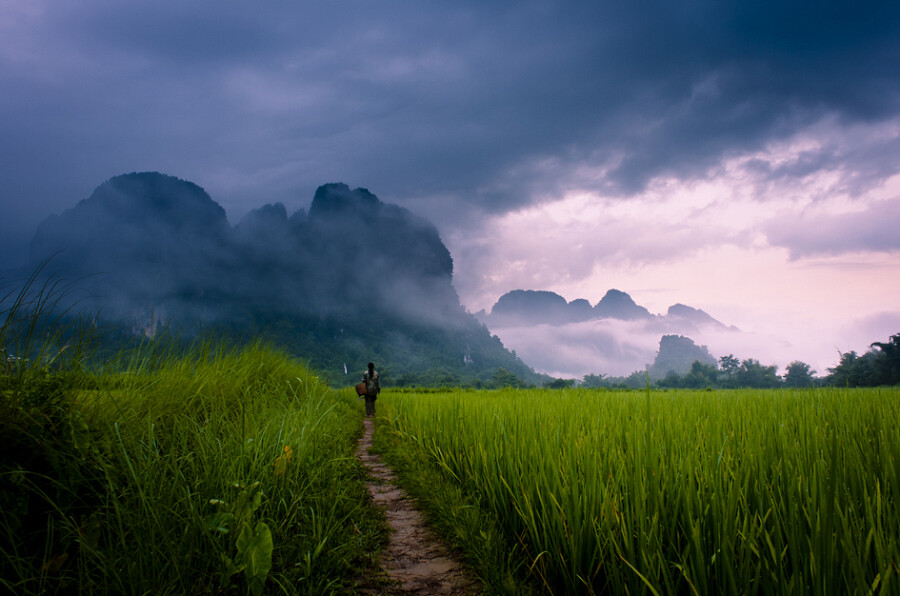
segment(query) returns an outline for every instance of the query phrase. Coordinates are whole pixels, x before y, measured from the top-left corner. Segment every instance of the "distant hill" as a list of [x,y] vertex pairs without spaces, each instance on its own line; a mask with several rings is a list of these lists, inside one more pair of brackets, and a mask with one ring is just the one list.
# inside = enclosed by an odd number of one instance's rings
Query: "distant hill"
[[[723,345],[740,339],[740,329],[722,323],[702,310],[681,304],[671,305],[665,314],[655,314],[635,302],[627,292],[610,288],[594,306],[584,299],[567,300],[562,296],[551,291],[517,289],[502,295],[488,312],[481,311],[475,316],[501,337],[507,346],[513,349],[532,366],[558,377],[581,377],[587,374],[598,375],[626,376],[635,371],[651,370],[653,378],[664,378],[670,369],[679,374],[687,372],[695,358],[705,363],[715,362],[715,358],[706,351],[696,352],[693,338],[702,338],[705,342],[714,341],[721,351]],[[657,343],[660,351],[653,354]],[[674,341],[680,336],[686,341]]]
[[502,295],[492,309],[491,314],[491,321],[496,324],[515,325],[531,325],[543,323],[556,324],[561,324],[590,318],[592,309],[587,301],[581,301],[570,304],[561,296],[551,291],[515,290]]
[[537,383],[542,378],[504,347],[498,338],[463,308],[452,284],[453,262],[434,225],[405,209],[383,202],[367,190],[338,183],[322,185],[315,193],[308,214],[301,210],[290,215],[281,203],[260,206],[231,228],[224,211],[200,186],[153,171],[115,176],[66,212],[50,217],[39,226],[31,244],[31,268],[51,257],[48,271],[59,278],[76,281],[77,310],[92,313],[137,335],[152,336],[164,327],[186,336],[210,330],[248,339],[263,334],[279,342],[334,381],[353,380],[369,360],[375,361],[387,381],[402,379],[412,383],[433,378],[489,382],[501,367],[526,382]]
[[648,369],[648,373],[651,379],[661,379],[672,373],[683,375],[690,371],[692,364],[696,361],[717,367],[717,359],[710,354],[706,346],[698,346],[690,338],[678,335],[665,335],[660,339],[659,348],[653,363]]
[[665,315],[654,315],[646,308],[635,303],[628,293],[611,288],[593,308],[586,299],[577,299],[569,302],[562,296],[550,291],[517,289],[502,295],[494,305],[489,313],[479,312],[479,319],[489,326],[527,326],[543,324],[559,325],[597,319],[613,319],[625,321],[637,321],[658,322],[661,328],[678,328],[690,330],[705,326],[727,329],[730,328],[703,311],[681,304],[671,305]]
[[611,288],[594,308],[597,317],[602,318],[606,317],[624,320],[643,319],[650,319],[654,316],[644,307],[638,306],[627,293]]
[[688,325],[698,326],[701,327],[705,326],[722,329],[729,329],[736,330],[734,326],[729,327],[714,318],[702,310],[693,308],[679,303],[671,306],[668,308],[666,317],[673,322],[681,321]]

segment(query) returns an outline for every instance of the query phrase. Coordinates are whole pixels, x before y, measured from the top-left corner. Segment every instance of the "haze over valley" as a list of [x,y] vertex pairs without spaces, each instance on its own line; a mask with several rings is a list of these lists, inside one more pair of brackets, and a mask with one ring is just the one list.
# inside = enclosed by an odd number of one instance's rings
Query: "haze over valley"
[[[31,244],[29,262],[18,277],[43,267],[46,276],[71,282],[66,299],[74,310],[119,326],[135,337],[153,337],[164,329],[191,336],[210,328],[248,338],[260,333],[276,339],[297,355],[317,365],[330,380],[349,379],[371,358],[398,381],[407,383],[479,379],[487,383],[500,367],[530,382],[540,382],[535,373],[579,380],[587,375],[622,377],[647,368],[659,379],[668,371],[652,369],[665,337],[685,337],[689,350],[695,343],[702,360],[714,363],[724,355],[759,359],[782,368],[805,356],[720,321],[701,309],[679,303],[671,305],[664,314],[653,314],[623,290],[609,289],[595,305],[582,298],[571,300],[548,290],[513,289],[501,296],[489,311],[468,312],[454,288],[454,260],[433,224],[404,208],[384,202],[367,190],[335,182],[318,187],[309,209],[289,214],[282,203],[260,205],[231,227],[223,208],[196,184],[156,172],[114,176],[73,207],[40,223]],[[685,374],[692,360],[684,359],[675,372]]]

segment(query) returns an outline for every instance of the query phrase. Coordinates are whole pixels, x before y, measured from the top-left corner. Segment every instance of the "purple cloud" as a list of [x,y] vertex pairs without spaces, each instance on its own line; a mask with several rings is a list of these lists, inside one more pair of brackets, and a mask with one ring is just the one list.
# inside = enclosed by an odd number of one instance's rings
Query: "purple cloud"
[[771,244],[789,249],[792,259],[798,258],[859,252],[900,252],[900,198],[891,200],[873,202],[864,211],[847,213],[806,212],[791,220],[773,220],[766,228],[767,238]]

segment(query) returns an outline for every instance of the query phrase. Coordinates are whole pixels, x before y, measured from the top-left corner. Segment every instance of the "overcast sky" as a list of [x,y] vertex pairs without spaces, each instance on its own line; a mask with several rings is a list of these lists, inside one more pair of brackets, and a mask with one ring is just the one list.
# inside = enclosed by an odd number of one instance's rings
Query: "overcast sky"
[[508,289],[545,289],[596,303],[610,287],[622,290],[655,313],[681,301],[756,334],[776,336],[819,371],[836,363],[836,349],[862,351],[900,329],[900,2],[593,1],[589,2],[288,2],[83,0],[76,2],[0,0],[0,246],[5,266],[23,261],[28,240],[41,219],[72,206],[113,175],[153,169],[203,186],[236,223],[248,210],[278,200],[291,211],[307,207],[318,184],[339,181],[368,190],[435,222],[455,259],[455,284],[470,311],[488,308]]

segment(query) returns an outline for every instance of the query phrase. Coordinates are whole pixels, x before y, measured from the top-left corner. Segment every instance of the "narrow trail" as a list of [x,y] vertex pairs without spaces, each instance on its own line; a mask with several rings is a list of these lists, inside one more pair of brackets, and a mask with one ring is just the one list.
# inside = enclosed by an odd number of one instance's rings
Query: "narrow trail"
[[374,425],[373,420],[366,418],[364,422],[365,432],[360,440],[356,455],[364,463],[370,475],[367,487],[376,505],[385,509],[387,522],[390,529],[389,543],[382,552],[381,566],[388,579],[387,584],[376,587],[363,587],[360,593],[395,595],[407,594],[420,595],[450,595],[473,596],[480,593],[479,584],[452,555],[449,550],[425,524],[423,516],[413,501],[396,483],[396,478],[378,455],[370,453]]

